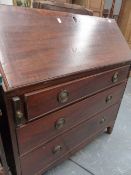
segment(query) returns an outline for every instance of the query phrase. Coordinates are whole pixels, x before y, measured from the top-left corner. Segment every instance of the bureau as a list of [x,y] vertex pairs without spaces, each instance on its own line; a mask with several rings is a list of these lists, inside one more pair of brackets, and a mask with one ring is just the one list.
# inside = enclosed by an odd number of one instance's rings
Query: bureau
[[109,19],[80,15],[76,15],[45,10],[4,6],[0,6],[0,19],[1,23],[0,28],[0,70],[1,74],[0,101],[2,114],[1,129],[1,133],[6,151],[7,161],[13,175],[42,175],[45,171],[61,162],[75,153],[86,145],[97,136],[105,131],[109,134],[112,132],[124,92],[129,74],[131,61],[131,55],[130,50],[115,21]]

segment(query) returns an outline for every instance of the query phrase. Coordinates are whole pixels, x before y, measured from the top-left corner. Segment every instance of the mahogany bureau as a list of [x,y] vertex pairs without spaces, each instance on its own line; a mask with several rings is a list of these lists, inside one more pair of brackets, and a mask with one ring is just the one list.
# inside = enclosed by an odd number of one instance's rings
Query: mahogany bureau
[[6,151],[7,161],[13,175],[41,175],[47,170],[69,157],[88,143],[98,135],[106,130],[109,135],[112,131],[117,115],[126,85],[129,74],[131,59],[131,52],[115,21],[110,19],[70,14],[44,10],[13,7],[0,6],[0,62],[1,60],[0,68],[2,83],[0,90],[1,98],[2,122],[1,133]]

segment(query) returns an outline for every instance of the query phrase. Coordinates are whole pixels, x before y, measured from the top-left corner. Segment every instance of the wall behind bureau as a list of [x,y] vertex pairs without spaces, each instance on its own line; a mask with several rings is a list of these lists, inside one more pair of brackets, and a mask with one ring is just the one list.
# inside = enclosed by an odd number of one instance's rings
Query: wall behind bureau
[[[116,0],[114,11],[114,15],[118,15],[121,7],[122,0]],[[112,4],[112,0],[105,0],[105,3],[104,8],[106,9],[110,9]]]
[[0,0],[0,4],[12,5],[12,3],[13,5],[12,0]]

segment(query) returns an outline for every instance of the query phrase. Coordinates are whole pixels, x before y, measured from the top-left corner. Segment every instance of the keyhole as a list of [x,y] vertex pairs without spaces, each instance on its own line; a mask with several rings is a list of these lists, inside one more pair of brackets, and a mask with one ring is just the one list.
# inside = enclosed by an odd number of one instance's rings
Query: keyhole
[[77,18],[75,17],[73,17],[74,22],[77,22]]

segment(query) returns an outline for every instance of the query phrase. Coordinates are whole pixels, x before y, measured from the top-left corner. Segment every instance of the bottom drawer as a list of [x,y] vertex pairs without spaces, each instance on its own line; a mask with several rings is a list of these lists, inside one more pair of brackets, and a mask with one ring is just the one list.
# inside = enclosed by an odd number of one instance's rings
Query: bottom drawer
[[25,155],[20,158],[21,161],[22,175],[35,175],[40,173],[37,173],[43,171],[46,169],[53,163],[54,163],[66,155],[70,156],[70,153],[75,149],[83,142],[89,139],[95,134],[101,130],[103,130],[107,127],[114,121],[115,121],[119,107],[119,104],[117,104],[112,107],[111,107],[104,111],[98,114],[91,119],[81,124],[67,132],[61,135],[55,139],[39,148]]

